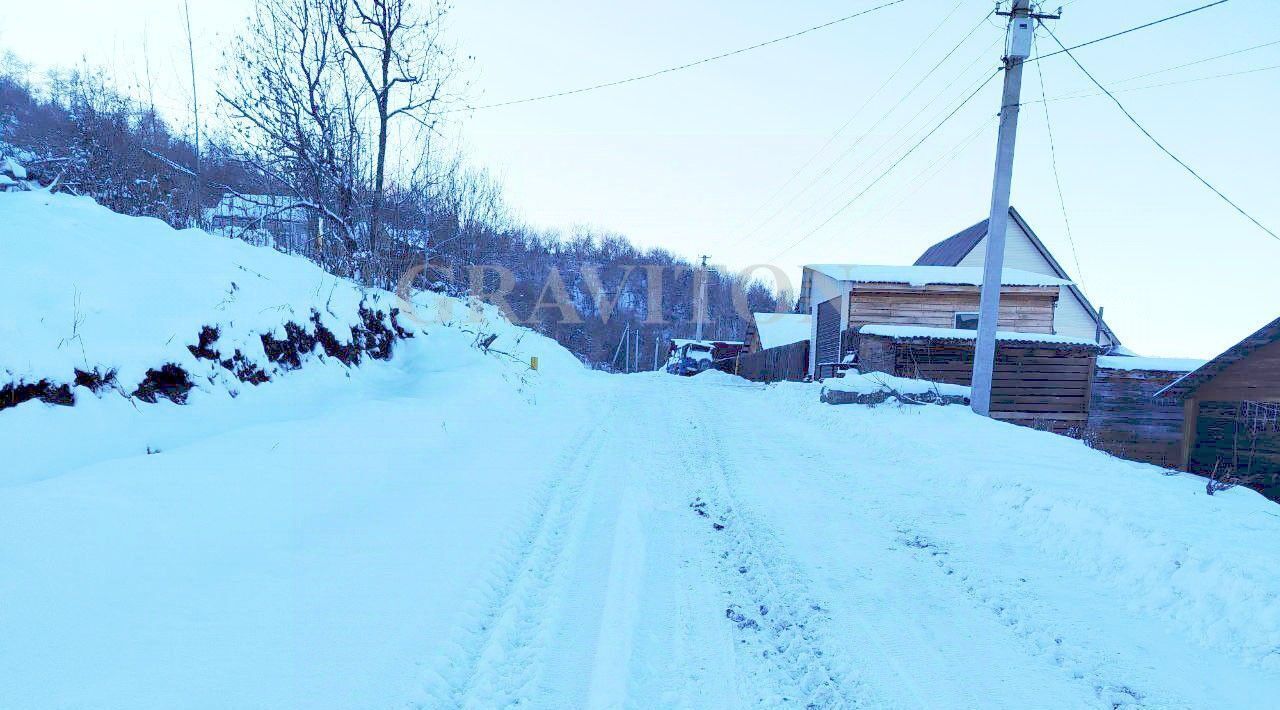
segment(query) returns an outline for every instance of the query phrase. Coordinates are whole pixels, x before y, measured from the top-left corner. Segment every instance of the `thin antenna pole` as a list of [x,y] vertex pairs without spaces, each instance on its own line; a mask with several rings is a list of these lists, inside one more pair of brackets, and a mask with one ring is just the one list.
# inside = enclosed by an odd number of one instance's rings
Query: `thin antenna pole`
[[201,164],[200,125],[193,41],[190,20],[189,0],[183,0],[184,18],[188,43],[192,96],[192,104],[194,127],[194,167],[195,181],[193,201],[194,212],[198,221],[201,196],[203,190]]

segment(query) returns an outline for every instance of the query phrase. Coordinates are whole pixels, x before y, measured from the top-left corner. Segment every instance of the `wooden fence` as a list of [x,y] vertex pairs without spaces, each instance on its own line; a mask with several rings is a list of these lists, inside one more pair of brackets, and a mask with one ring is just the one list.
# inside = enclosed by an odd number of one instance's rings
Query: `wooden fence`
[[1108,368],[1099,366],[1095,372],[1085,439],[1090,446],[1124,458],[1171,468],[1179,467],[1184,416],[1182,403],[1172,399],[1158,399],[1153,396],[1185,373],[1168,371]]
[[762,382],[785,381],[803,381],[808,374],[809,354],[809,340],[762,350],[748,354],[740,354],[733,360],[728,361],[727,370],[747,379]]
[[[1080,438],[1085,428],[1089,411],[1092,376],[1098,349],[1093,346],[1058,344],[1027,344],[1016,342],[999,342],[997,349],[990,413],[993,418]],[[902,377],[971,386],[974,351],[974,342],[931,338],[926,336],[901,338],[862,334],[858,340],[858,368],[863,372],[880,371]]]

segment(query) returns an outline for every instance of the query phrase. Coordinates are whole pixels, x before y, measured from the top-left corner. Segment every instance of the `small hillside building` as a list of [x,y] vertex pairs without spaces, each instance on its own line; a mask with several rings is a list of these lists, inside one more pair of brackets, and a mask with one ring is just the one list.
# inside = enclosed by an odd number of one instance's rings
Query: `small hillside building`
[[288,251],[297,251],[306,247],[309,239],[311,217],[305,207],[298,206],[299,200],[285,195],[267,194],[240,194],[226,193],[214,208],[206,211],[205,217],[213,232],[257,243],[263,241],[260,235],[269,234],[275,247]]
[[[1006,236],[1005,267],[1059,278],[1063,280],[1054,318],[1056,333],[1091,340],[1108,352],[1121,354],[1119,340],[1078,286],[1018,212],[1011,207]],[[984,267],[988,220],[984,220],[930,247],[914,263],[919,266]]]
[[1235,476],[1255,487],[1273,499],[1280,500],[1280,321],[1279,317],[1207,363],[1182,377],[1160,391],[1157,396],[1174,400],[1183,406],[1183,426],[1179,462],[1183,469],[1207,475],[1216,472]]
[[[858,353],[856,342],[859,329],[867,325],[917,326],[941,329],[976,330],[983,274],[981,267],[904,266],[881,266],[846,264],[816,264],[804,266],[799,303],[801,311],[811,315],[809,373],[820,378],[820,369],[843,363]],[[1044,334],[1058,333],[1055,321],[1060,290],[1071,282],[1056,276],[1013,269],[1004,270],[998,326],[1001,331]]]

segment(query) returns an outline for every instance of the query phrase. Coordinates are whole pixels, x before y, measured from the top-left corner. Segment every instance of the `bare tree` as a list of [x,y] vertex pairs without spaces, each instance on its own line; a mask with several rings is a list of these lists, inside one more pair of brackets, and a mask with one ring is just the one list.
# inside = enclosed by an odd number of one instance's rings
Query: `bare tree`
[[388,168],[387,151],[390,124],[401,118],[409,118],[430,132],[436,129],[447,88],[456,72],[452,51],[443,45],[441,27],[449,6],[429,0],[425,11],[417,12],[409,0],[329,0],[338,34],[359,78],[372,100],[376,135],[373,178],[368,218],[369,250],[376,257],[383,228]]
[[[348,260],[358,252],[360,169],[364,144],[359,127],[360,97],[347,72],[347,57],[337,38],[333,4],[327,0],[260,0],[233,54],[229,84],[218,92],[229,110],[254,168],[268,178],[273,191],[285,193],[296,199],[296,203],[276,207],[283,209],[302,207],[311,213],[310,228],[317,257],[333,268],[339,256]],[[339,238],[337,246],[325,240],[331,231]],[[340,270],[350,273],[353,263]]]

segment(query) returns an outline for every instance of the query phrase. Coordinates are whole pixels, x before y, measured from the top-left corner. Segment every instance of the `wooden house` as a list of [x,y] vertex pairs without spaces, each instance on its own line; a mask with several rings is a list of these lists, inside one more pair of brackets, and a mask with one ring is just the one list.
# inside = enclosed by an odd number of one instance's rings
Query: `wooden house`
[[1115,356],[1102,356],[1097,359],[1097,366],[1093,377],[1088,422],[1084,437],[1090,446],[1121,457],[1171,468],[1180,467],[1183,409],[1178,402],[1168,398],[1156,397],[1157,393],[1188,373],[1204,365],[1204,360]]
[[[1088,420],[1092,377],[1099,348],[1092,340],[1044,333],[998,331],[990,414],[992,418],[1073,436],[1080,436]],[[895,325],[867,324],[859,328],[857,361],[859,370],[866,372],[878,371],[902,377],[971,386],[976,334],[974,330]]]
[[1171,399],[1181,404],[1184,418],[1179,460],[1182,469],[1207,475],[1216,471],[1240,477],[1272,498],[1280,501],[1280,321],[1279,317],[1201,367],[1187,374],[1159,392],[1157,396]]
[[[1096,341],[1107,353],[1120,350],[1120,341],[1103,319],[1101,314],[1089,301],[1067,272],[1017,211],[1011,207],[1006,236],[1005,267],[1060,278],[1067,282],[1062,284],[1054,319],[1056,333]],[[932,246],[914,263],[921,266],[940,266],[983,267],[985,258],[988,221],[984,220]]]
[[[856,341],[860,327],[873,324],[973,330],[977,327],[982,269],[975,267],[909,266],[879,266],[840,264],[819,264],[804,266],[799,309],[811,315],[809,373],[819,377],[819,368],[842,362],[858,353]],[[1045,334],[1056,334],[1055,314],[1061,287],[1070,283],[1058,277],[1007,268],[1003,273],[998,327],[1004,331]]]

